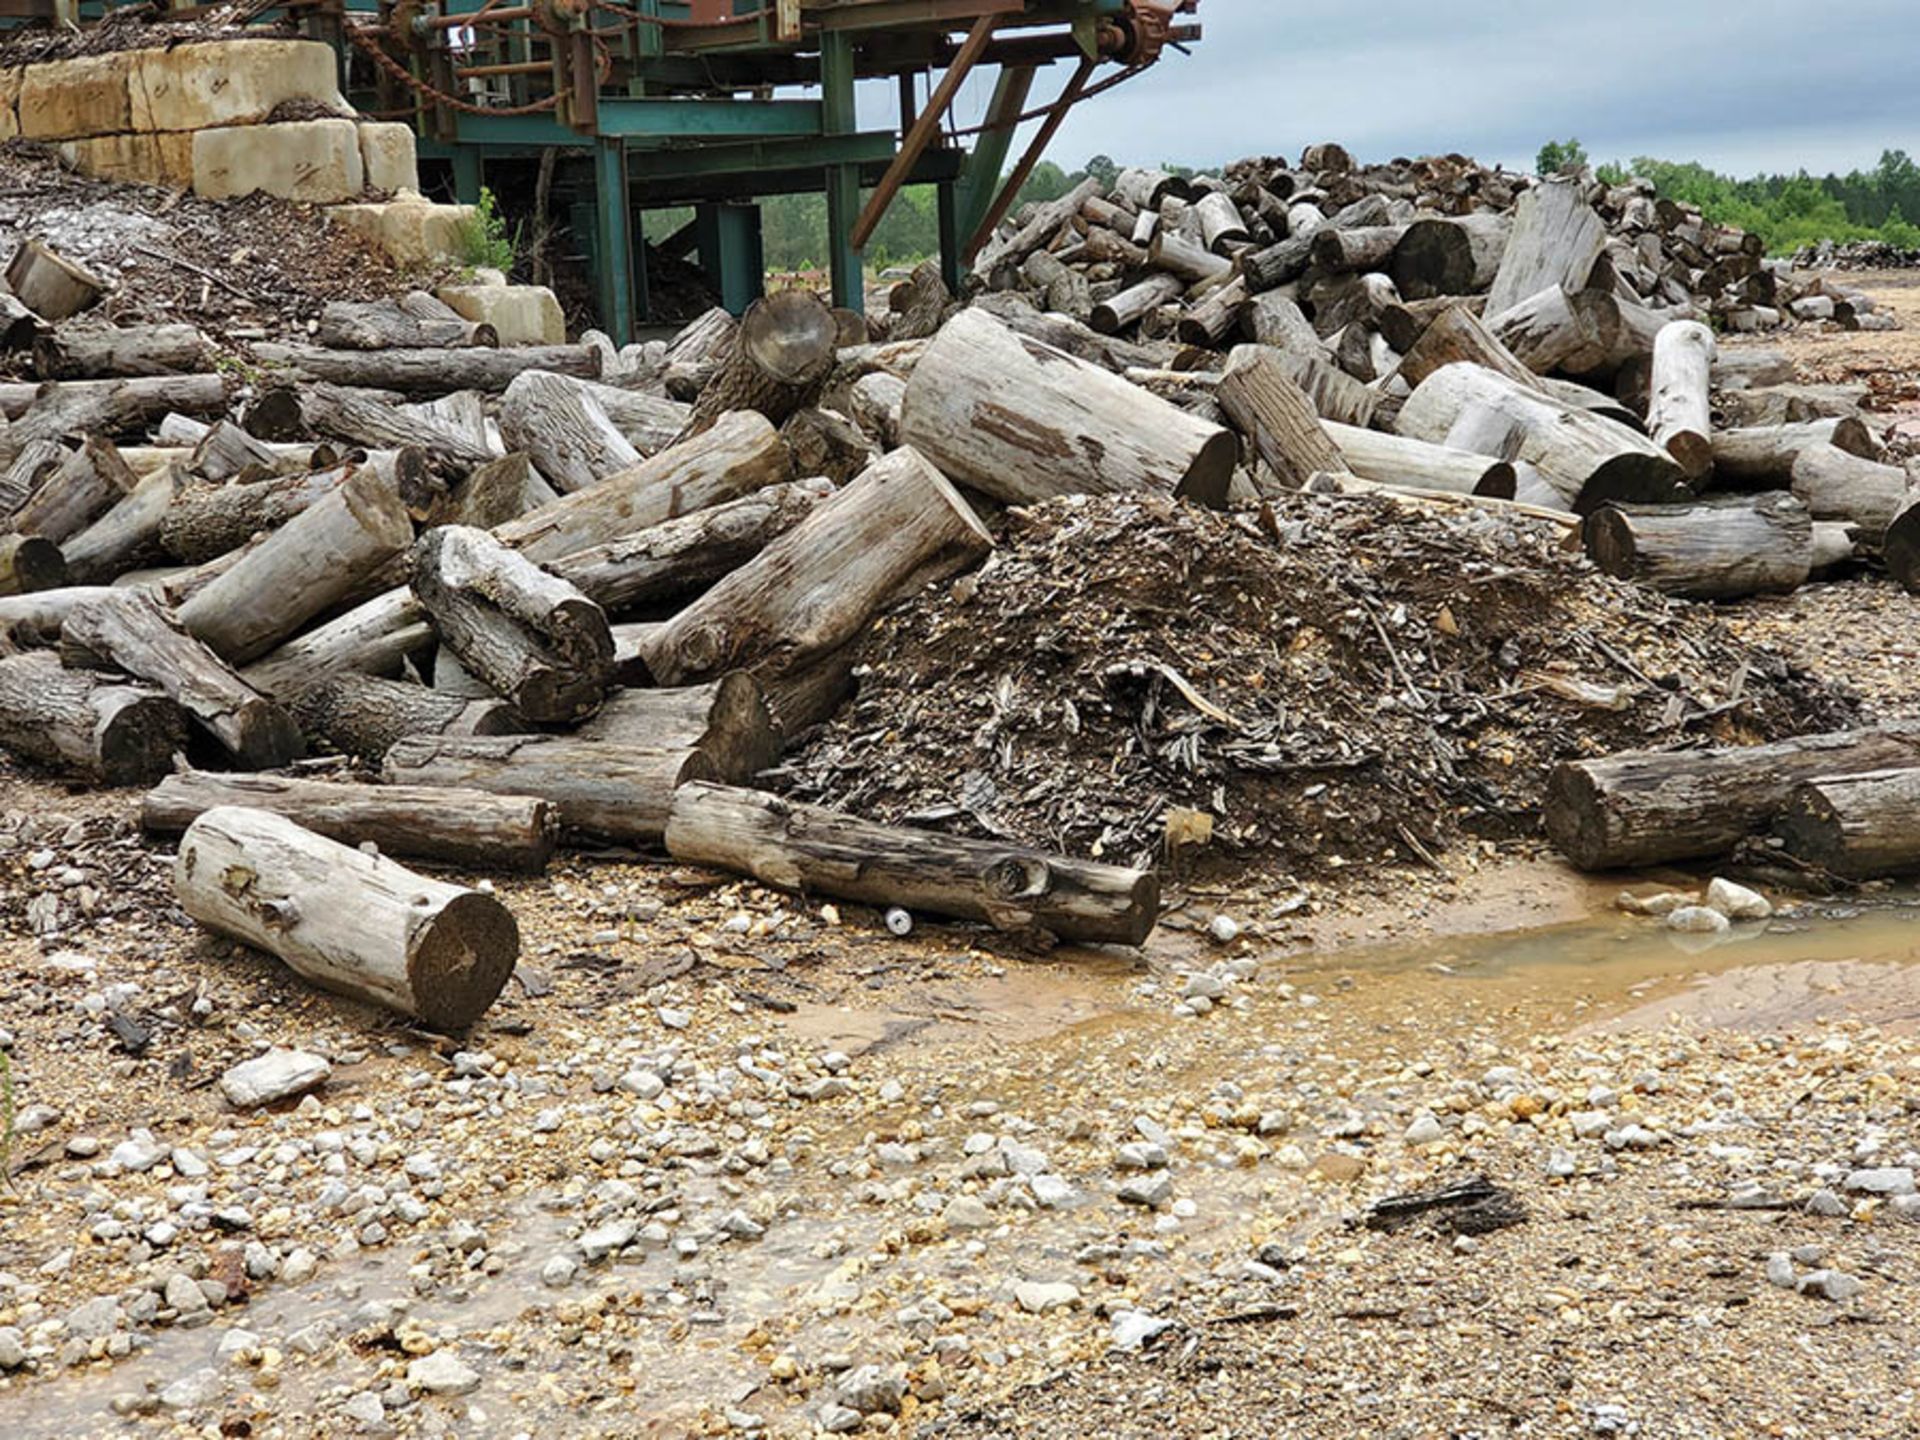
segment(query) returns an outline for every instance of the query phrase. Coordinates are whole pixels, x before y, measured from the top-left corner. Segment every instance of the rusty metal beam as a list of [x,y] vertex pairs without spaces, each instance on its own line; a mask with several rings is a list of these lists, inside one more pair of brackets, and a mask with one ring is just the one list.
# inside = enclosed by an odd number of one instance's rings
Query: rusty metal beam
[[1059,129],[1072,105],[1079,99],[1099,61],[1084,57],[1050,110],[1032,141],[969,242],[965,254],[969,263],[980,252],[1011,208],[1016,198]]

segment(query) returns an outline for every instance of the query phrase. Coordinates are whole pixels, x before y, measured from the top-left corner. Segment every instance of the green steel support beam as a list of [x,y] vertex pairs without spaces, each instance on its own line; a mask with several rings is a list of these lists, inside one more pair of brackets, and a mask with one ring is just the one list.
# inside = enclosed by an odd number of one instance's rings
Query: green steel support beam
[[1002,68],[984,123],[988,127],[980,133],[960,179],[957,197],[957,228],[963,237],[975,232],[993,204],[1020,115],[1026,107],[1037,68],[1030,66],[1010,66]]
[[701,264],[723,307],[738,317],[764,292],[765,268],[761,229],[761,212],[758,204],[712,203],[698,206],[696,220]]
[[631,210],[623,141],[603,138],[595,145],[596,285],[601,323],[617,346],[631,343],[634,327],[632,280]]
[[[816,101],[740,101],[676,99],[636,99],[602,95],[597,102],[599,135],[662,144],[678,140],[815,137],[823,132],[823,104]],[[587,137],[548,116],[501,116],[460,114],[456,134],[461,143],[531,146],[581,146]]]
[[[842,163],[827,166],[828,245],[834,305],[864,312],[864,281],[860,259],[850,245],[850,234],[860,211],[860,181],[858,165]],[[821,35],[822,107],[823,128],[828,135],[847,135],[856,131],[855,60],[852,38],[845,32],[829,32]]]
[[465,146],[450,147],[454,193],[456,201],[462,204],[478,204],[484,180],[481,154],[478,150]]
[[865,132],[803,140],[755,141],[662,150],[630,150],[631,168],[636,177],[649,180],[694,178],[709,175],[841,165],[887,164],[895,152],[892,132]]

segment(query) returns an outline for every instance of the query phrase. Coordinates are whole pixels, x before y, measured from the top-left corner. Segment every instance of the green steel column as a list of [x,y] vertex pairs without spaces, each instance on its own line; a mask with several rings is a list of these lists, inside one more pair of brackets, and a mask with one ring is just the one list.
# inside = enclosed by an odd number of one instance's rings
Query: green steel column
[[[860,257],[852,250],[849,238],[860,212],[859,169],[850,165],[827,166],[828,243],[834,305],[864,312],[864,286]],[[855,69],[852,37],[847,31],[829,30],[822,34],[821,68],[824,132],[829,135],[848,134],[856,130]]]
[[453,149],[451,160],[455,198],[460,204],[478,204],[483,183],[480,152],[476,147],[457,145]]
[[955,182],[945,181],[937,185],[937,222],[942,278],[951,294],[960,295],[964,271],[964,247],[968,237],[959,227],[959,207]]
[[631,224],[625,149],[623,141],[600,139],[595,146],[595,206],[597,219],[596,284],[601,323],[617,346],[632,342],[634,326],[632,291]]
[[1003,66],[984,122],[987,127],[978,136],[958,181],[958,227],[963,243],[972,236],[986,216],[998,192],[1006,160],[1017,129],[1016,120],[1025,107],[1036,72],[1033,66]]

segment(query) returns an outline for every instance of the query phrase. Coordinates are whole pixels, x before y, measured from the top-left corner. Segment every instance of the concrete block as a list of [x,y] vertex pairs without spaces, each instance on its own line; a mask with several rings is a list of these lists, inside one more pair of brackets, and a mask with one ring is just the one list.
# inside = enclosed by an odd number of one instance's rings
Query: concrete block
[[345,118],[260,125],[247,125],[196,131],[193,137],[193,182],[195,193],[207,198],[233,198],[259,191],[295,201],[330,203],[353,199],[364,189],[364,174],[356,125]]
[[130,128],[129,72],[131,52],[117,52],[28,65],[21,78],[18,106],[19,134],[27,138],[51,140],[97,136],[125,132]]
[[157,134],[128,134],[63,141],[58,147],[63,157],[80,173],[105,180],[134,182],[184,189],[193,185],[193,136],[182,132]]
[[392,193],[404,191],[419,192],[414,132],[410,126],[396,122],[362,122],[359,126],[359,138],[366,183],[372,188]]
[[414,195],[386,202],[337,205],[328,212],[337,222],[381,248],[400,264],[426,264],[460,260],[463,249],[463,230],[475,219],[475,206],[434,204]]
[[442,286],[435,293],[438,298],[467,320],[494,326],[502,346],[538,344],[557,345],[566,343],[565,316],[552,290],[542,286],[498,284],[465,284]]
[[132,64],[128,78],[131,129],[142,131],[178,131],[263,122],[279,104],[293,100],[309,100],[349,113],[337,83],[337,59],[331,47],[315,40],[251,39],[183,45],[169,50],[152,49],[129,52]]

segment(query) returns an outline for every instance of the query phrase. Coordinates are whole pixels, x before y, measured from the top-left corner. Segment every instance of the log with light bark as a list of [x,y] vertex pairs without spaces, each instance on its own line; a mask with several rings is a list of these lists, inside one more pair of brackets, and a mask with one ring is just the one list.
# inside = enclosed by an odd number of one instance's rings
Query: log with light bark
[[1680,466],[1650,440],[1620,424],[1544,396],[1484,367],[1465,363],[1446,366],[1423,381],[1402,408],[1395,424],[1401,434],[1433,443],[1462,444],[1455,427],[1467,411],[1484,413],[1508,428],[1511,440],[1483,452],[1530,463],[1561,496],[1566,507],[1584,515],[1609,501],[1660,504],[1687,497]]
[[559,499],[497,527],[498,536],[536,561],[545,562],[790,479],[790,457],[774,426],[758,412],[742,411],[725,414],[713,427],[591,487]]
[[663,396],[613,385],[567,377],[553,377],[573,386],[595,403],[624,438],[642,457],[650,457],[671,445],[684,431],[692,413],[690,405]]
[[1018,264],[1033,252],[1046,246],[1072,218],[1087,200],[1101,193],[1104,187],[1096,178],[1089,176],[1073,189],[1057,199],[1035,205],[1027,221],[1008,234],[997,236],[984,246],[974,262],[974,273],[983,276],[990,275],[996,266],[1005,263]]
[[1325,430],[1308,395],[1288,376],[1276,353],[1263,347],[1240,347],[1217,391],[1219,404],[1285,489],[1298,489],[1313,473],[1346,469],[1342,454]]
[[[1320,417],[1356,427],[1371,425],[1382,397],[1376,390],[1348,375],[1330,362],[1323,350],[1304,351],[1275,349],[1270,346],[1262,348],[1307,396]],[[1244,347],[1236,347],[1229,357],[1229,367],[1239,361]]]
[[648,635],[639,652],[656,685],[690,685],[748,665],[772,671],[802,666],[850,641],[879,607],[978,563],[992,548],[991,535],[945,477],[920,452],[905,446],[876,461],[856,482],[815,507],[807,517]]
[[1165,342],[1140,343],[1102,334],[1069,315],[1038,310],[1023,297],[1010,291],[979,296],[971,308],[991,315],[1015,332],[1118,374],[1133,365],[1156,365],[1170,359],[1174,348]]
[[26,505],[53,471],[67,460],[67,447],[57,438],[46,437],[30,441],[11,454],[0,478],[0,516],[9,518]]
[[1250,242],[1250,235],[1240,211],[1232,196],[1223,191],[1208,191],[1195,201],[1195,211],[1200,222],[1204,243],[1216,254],[1230,257],[1233,252]]
[[41,482],[30,499],[14,513],[8,524],[19,534],[37,536],[57,544],[70,540],[133,492],[139,481],[112,442],[88,435],[78,449],[70,453]]
[[292,712],[308,733],[344,754],[375,761],[401,739],[419,735],[464,737],[510,735],[523,733],[528,726],[507,702],[493,695],[476,699],[437,691],[425,686],[344,671],[315,679],[291,699]]
[[840,487],[850,483],[879,456],[880,450],[856,423],[836,411],[811,406],[794,412],[781,426],[781,437],[791,455],[795,475],[825,479]]
[[1252,297],[1243,312],[1243,328],[1255,343],[1308,355],[1325,355],[1324,344],[1294,297],[1285,291],[1269,291]]
[[1747,837],[1764,832],[1798,786],[1821,778],[1920,765],[1920,724],[1908,722],[1852,731],[1801,737],[1765,745],[1702,750],[1633,752],[1559,765],[1549,778],[1544,805],[1545,830],[1556,847],[1581,870],[1612,870],[1712,857],[1727,853]]
[[61,544],[70,583],[80,585],[107,583],[124,571],[166,558],[159,544],[159,530],[169,505],[188,479],[178,467],[170,465],[146,477],[90,525]]
[[56,656],[43,650],[0,658],[0,745],[20,756],[108,785],[149,784],[169,770],[173,754],[187,744],[182,711],[161,692],[89,672],[64,668]]
[[469,321],[427,292],[414,291],[397,298],[366,302],[330,301],[323,309],[314,335],[319,345],[330,349],[377,350],[414,348],[495,347],[500,341],[493,325]]
[[1920,766],[1847,775],[1824,776],[1796,787],[1774,822],[1774,833],[1784,841],[1786,853],[1800,862],[1846,880],[1863,881],[1920,873]]
[[96,304],[106,290],[105,282],[85,267],[59,253],[39,239],[28,239],[18,247],[4,271],[7,290],[43,321],[55,324]]
[[0,353],[10,354],[30,350],[33,343],[47,328],[45,322],[13,294],[0,288]]
[[1511,231],[1489,293],[1486,311],[1494,316],[1527,298],[1556,285],[1575,292],[1586,288],[1595,265],[1603,254],[1607,232],[1604,222],[1586,199],[1586,185],[1578,179],[1549,178],[1526,190],[1515,203]]
[[1233,272],[1233,262],[1210,251],[1200,242],[1163,226],[1154,236],[1149,248],[1149,264],[1155,269],[1170,275],[1190,285],[1221,279]]
[[1557,372],[1572,376],[1610,376],[1636,356],[1650,359],[1655,338],[1668,318],[1639,306],[1625,304],[1613,294],[1596,290],[1569,291],[1556,285],[1526,298],[1503,311],[1486,314],[1485,325],[1525,368],[1538,375]]
[[1488,289],[1498,273],[1512,227],[1511,218],[1490,210],[1454,217],[1427,217],[1408,224],[1392,254],[1387,270],[1401,296],[1408,301],[1469,295]]
[[347,599],[360,585],[400,555],[413,541],[413,529],[403,503],[373,470],[361,469],[265,538],[238,563],[193,595],[179,610],[185,627],[231,663],[240,664],[260,657],[300,629],[309,620]]
[[1905,469],[1862,458],[1830,444],[1808,446],[1796,457],[1791,474],[1791,492],[1806,505],[1816,520],[1843,520],[1855,526],[1869,543],[1879,543],[1893,520],[1906,508],[1909,501],[1909,480]]
[[303,424],[313,432],[371,448],[415,447],[425,452],[434,462],[458,469],[487,464],[497,457],[493,449],[461,427],[404,412],[398,407],[343,386],[320,384],[301,387],[295,397]]
[[1180,298],[1186,291],[1186,284],[1176,276],[1159,272],[1093,306],[1089,321],[1092,330],[1104,335],[1115,335],[1135,324],[1148,314]]
[[541,799],[435,787],[388,786],[271,776],[187,771],[167,776],[142,800],[141,823],[149,833],[172,834],[186,830],[206,811],[230,805],[272,813],[341,844],[471,869],[537,873],[544,869],[557,844],[558,823],[552,807]]
[[106,596],[76,607],[63,623],[60,654],[69,667],[120,671],[163,692],[243,765],[261,770],[286,765],[305,752],[301,732],[289,713],[248,686],[206,646],[186,632],[173,611],[151,592],[143,589],[115,589]]
[[388,676],[399,674],[407,657],[433,645],[433,633],[412,592],[404,586],[379,595],[286,643],[240,672],[249,685],[274,698],[289,701],[325,678],[342,673]]
[[1881,553],[1889,574],[1911,594],[1920,594],[1920,498],[1910,498],[1908,503],[1889,522],[1881,539]]
[[282,816],[257,808],[224,805],[202,813],[182,837],[173,870],[175,897],[189,916],[216,932],[274,955],[317,986],[412,1017],[435,1029],[460,1032],[479,1020],[510,979],[519,955],[519,933],[513,914],[494,894],[433,881],[389,860],[317,834]]
[[104,380],[55,381],[42,384],[24,415],[4,433],[4,442],[11,454],[36,439],[56,439],[79,434],[114,436],[143,433],[167,413],[215,414],[228,406],[228,380],[221,374],[188,374]]
[[1517,358],[1470,307],[1458,306],[1443,310],[1427,324],[1412,347],[1405,352],[1399,368],[1400,377],[1415,389],[1437,372],[1452,364],[1469,363],[1497,372],[1526,389],[1545,391],[1537,375]]
[[610,694],[602,709],[574,732],[580,738],[653,750],[698,750],[712,762],[715,778],[726,783],[745,783],[776,760],[782,745],[759,680],[746,671],[735,671],[702,685],[669,689],[623,689]]
[[1196,346],[1212,346],[1218,344],[1238,323],[1248,303],[1248,294],[1243,277],[1235,277],[1216,288],[1187,312],[1178,325],[1176,334],[1181,343]]
[[817,401],[835,367],[838,329],[830,308],[809,290],[792,289],[756,300],[744,314],[723,366],[701,392],[688,423],[686,436],[704,432],[728,411],[756,411],[777,425],[796,411]]
[[513,704],[520,715],[535,723],[571,723],[597,710],[611,680],[613,645],[604,610],[576,588],[500,542],[489,532],[469,527],[447,526],[430,529],[413,547],[410,584],[442,642],[452,650],[466,670]]
[[315,463],[316,452],[326,457],[335,456],[334,446],[303,444],[276,444],[258,438],[233,421],[221,420],[209,427],[196,439],[187,460],[187,469],[203,479],[217,483],[239,478],[251,480],[325,467],[329,461],[325,458]]
[[173,323],[121,326],[88,322],[72,322],[42,334],[33,344],[34,371],[44,380],[60,380],[184,374],[204,371],[213,360],[214,350],[207,337],[191,324]]
[[1546,504],[1537,504],[1525,499],[1509,499],[1398,483],[1369,480],[1350,473],[1320,472],[1311,477],[1304,488],[1305,493],[1320,495],[1383,495],[1405,505],[1437,512],[1456,514],[1469,509],[1528,518],[1555,524],[1568,531],[1578,531],[1580,518],[1558,506],[1558,496],[1546,490]]
[[508,387],[500,402],[499,423],[501,437],[509,451],[526,453],[542,475],[562,494],[581,490],[639,462],[641,456],[580,381],[546,372],[530,371],[519,375]]
[[559,497],[523,454],[512,454],[476,468],[457,484],[442,508],[432,517],[434,523],[462,524],[491,529],[556,501]]
[[62,553],[55,543],[42,537],[15,532],[0,537],[0,596],[9,596],[61,587],[68,583],[68,570]]
[[921,451],[953,481],[1011,503],[1029,503],[1062,494],[1167,491],[1216,507],[1224,503],[1237,455],[1231,432],[1196,418],[1111,373],[1021,335],[979,310],[966,310],[944,326],[916,367],[903,403],[902,440]]
[[1855,416],[1776,426],[1763,426],[1717,431],[1712,438],[1713,478],[1715,485],[1752,488],[1786,488],[1791,485],[1793,468],[1803,451],[1818,445],[1831,445],[1863,459],[1878,460],[1882,452],[1866,422]]
[[1812,520],[1805,506],[1786,494],[1767,492],[1754,496],[1727,496],[1679,505],[1636,506],[1604,505],[1587,517],[1582,530],[1586,553],[1605,574],[1647,585],[1666,593],[1699,600],[1728,600],[1757,594],[1790,592],[1806,582],[1813,564]]
[[164,514],[158,535],[165,552],[184,563],[197,564],[212,560],[242,545],[255,534],[277,528],[317,503],[354,475],[370,469],[381,486],[391,486],[398,495],[410,488],[400,475],[424,474],[425,456],[419,451],[396,451],[392,470],[358,461],[249,483],[184,486]]
[[906,383],[893,375],[878,372],[862,377],[853,384],[847,397],[853,420],[883,449],[891,449],[899,444],[899,434]]
[[1476,495],[1512,500],[1515,492],[1515,469],[1506,461],[1388,433],[1322,420],[1320,424],[1337,449],[1345,468],[1363,479],[1415,488]]
[[1690,480],[1703,478],[1713,466],[1710,372],[1716,346],[1712,331],[1697,321],[1682,321],[1663,326],[1656,339],[1651,373],[1651,401],[1646,426],[1655,443],[1672,456]]
[[989,924],[1001,929],[1036,929],[1070,943],[1144,945],[1159,915],[1159,882],[1153,872],[1125,869],[1002,844],[877,823],[751,790],[697,782],[682,787],[674,796],[665,845],[675,860],[740,874],[777,888]]
[[738,325],[736,318],[723,307],[713,306],[683,328],[668,345],[662,369],[663,383],[669,395],[677,401],[692,401],[717,372],[734,342]]
[[1384,225],[1339,229],[1330,226],[1317,231],[1311,239],[1311,261],[1322,271],[1337,274],[1385,270],[1408,231],[1407,225]]
[[545,370],[587,379],[600,378],[603,352],[590,345],[520,346],[501,348],[338,350],[261,341],[253,344],[255,358],[264,364],[286,367],[317,381],[390,390],[417,395],[435,395],[463,389],[500,394],[519,375],[529,370]]
[[623,842],[657,844],[664,833],[675,790],[687,782],[715,778],[715,764],[699,750],[666,750],[571,737],[529,736],[459,739],[418,736],[397,742],[385,755],[381,772],[382,783],[445,786],[540,798],[552,803],[565,830]]
[[22,648],[42,648],[57,645],[65,618],[79,605],[111,593],[111,587],[63,585],[38,591],[0,597],[0,638]]

